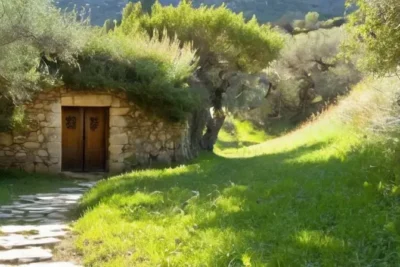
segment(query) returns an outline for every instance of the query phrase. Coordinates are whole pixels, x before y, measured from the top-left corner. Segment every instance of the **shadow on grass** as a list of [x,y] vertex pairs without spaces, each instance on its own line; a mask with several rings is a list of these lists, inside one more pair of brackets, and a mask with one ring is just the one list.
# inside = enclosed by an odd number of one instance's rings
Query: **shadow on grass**
[[[369,150],[351,152],[344,161],[334,158],[309,161],[295,160],[300,157],[330,145],[329,143],[318,143],[311,146],[305,146],[283,153],[264,155],[249,158],[229,159],[209,154],[202,155],[198,162],[181,171],[155,173],[149,172],[135,173],[100,183],[84,200],[81,206],[82,210],[95,208],[100,202],[119,209],[130,210],[135,212],[123,212],[121,219],[131,223],[140,220],[156,223],[179,214],[185,215],[190,214],[196,219],[195,232],[206,233],[213,230],[227,235],[214,238],[225,239],[223,247],[209,252],[211,256],[203,262],[215,266],[224,266],[233,263],[239,266],[246,264],[243,255],[250,254],[254,264],[269,264],[273,266],[359,266],[386,264],[390,265],[400,261],[398,240],[400,231],[394,233],[384,229],[384,223],[400,224],[395,214],[400,214],[399,207],[392,205],[394,199],[383,195],[374,186],[385,180],[391,180],[391,172],[380,164],[379,157],[372,157]],[[138,192],[151,196],[158,193],[162,197],[149,202],[128,201]],[[146,216],[142,217],[137,207],[146,212]],[[148,215],[153,213],[162,214],[161,218]],[[118,201],[119,198],[127,201]]]

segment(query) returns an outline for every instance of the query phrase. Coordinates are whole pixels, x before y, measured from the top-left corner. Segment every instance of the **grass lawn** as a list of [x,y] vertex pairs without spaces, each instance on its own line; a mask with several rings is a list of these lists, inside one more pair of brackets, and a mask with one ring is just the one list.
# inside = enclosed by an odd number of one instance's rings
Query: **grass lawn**
[[226,152],[228,150],[235,150],[253,145],[259,144],[274,137],[266,134],[262,129],[258,129],[251,123],[247,121],[242,121],[237,119],[229,118],[229,123],[226,123],[219,133],[218,139],[215,148],[216,153]]
[[24,172],[12,171],[4,171],[0,170],[0,205],[10,204],[16,196],[27,194],[46,193],[58,192],[58,189],[62,187],[70,187],[73,185],[73,181],[69,179],[47,175],[35,174],[29,174]]
[[285,136],[248,148],[219,150],[218,154],[204,154],[193,163],[172,169],[139,171],[112,178],[100,183],[83,198],[81,208],[86,213],[75,225],[74,230],[77,235],[76,246],[87,266],[309,266],[398,266],[400,259],[400,193],[395,181],[391,160],[390,148],[380,139],[355,130],[351,126],[332,119],[332,114],[327,113],[321,119]]

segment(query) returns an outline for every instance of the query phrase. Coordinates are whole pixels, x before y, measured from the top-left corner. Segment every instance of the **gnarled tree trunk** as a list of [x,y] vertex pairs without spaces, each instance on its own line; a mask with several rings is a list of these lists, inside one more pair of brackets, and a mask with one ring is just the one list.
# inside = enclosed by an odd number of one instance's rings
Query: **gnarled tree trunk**
[[223,113],[221,109],[220,111],[214,111],[212,115],[210,111],[208,117],[208,118],[206,126],[206,131],[202,137],[201,141],[201,145],[202,149],[210,151],[213,151],[214,146],[217,140],[219,132],[221,129],[224,123],[226,117],[224,113]]

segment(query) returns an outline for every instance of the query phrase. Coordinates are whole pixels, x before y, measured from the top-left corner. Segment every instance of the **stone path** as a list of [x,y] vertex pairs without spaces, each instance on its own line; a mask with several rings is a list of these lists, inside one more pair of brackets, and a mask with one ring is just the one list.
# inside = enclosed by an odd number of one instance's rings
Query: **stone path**
[[83,183],[77,183],[76,187],[66,188],[60,188],[59,193],[54,193],[30,195],[21,195],[10,205],[6,205],[0,206],[0,267],[11,266],[36,267],[78,267],[74,263],[66,262],[56,262],[52,261],[53,256],[52,252],[52,248],[57,244],[67,235],[70,230],[68,226],[68,214],[76,205],[82,194],[95,185],[96,182],[87,182]]

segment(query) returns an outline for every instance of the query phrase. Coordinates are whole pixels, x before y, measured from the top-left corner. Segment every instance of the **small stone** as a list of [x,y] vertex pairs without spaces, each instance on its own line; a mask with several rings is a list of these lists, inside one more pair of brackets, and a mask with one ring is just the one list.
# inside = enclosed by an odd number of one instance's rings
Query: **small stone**
[[47,215],[47,218],[54,219],[66,220],[67,218],[66,216],[60,213],[51,213]]
[[110,108],[110,115],[113,116],[118,116],[127,115],[129,113],[130,109],[131,108]]
[[25,159],[27,156],[27,154],[23,152],[20,152],[15,155],[15,156],[17,160]]
[[46,118],[44,114],[39,114],[38,113],[37,118],[39,121],[44,121]]
[[34,248],[20,249],[16,249],[4,251],[0,251],[0,264],[17,263],[26,263],[51,260],[52,259],[52,255],[50,251],[51,250],[39,248],[32,247]]
[[165,133],[160,133],[158,136],[159,140],[164,142],[165,140],[166,142],[166,137]]
[[45,157],[49,156],[48,155],[48,152],[45,150],[40,150],[37,152],[38,156]]
[[113,127],[126,127],[127,125],[126,119],[124,117],[120,116],[110,116],[110,126]]
[[110,144],[109,149],[110,154],[114,155],[118,155],[122,153],[123,145],[111,145]]
[[10,214],[0,213],[0,219],[6,219],[11,218],[14,216]]
[[60,163],[59,162],[59,158],[53,157],[51,159],[50,157],[50,162],[54,164]]
[[26,141],[26,137],[24,136],[15,136],[13,142],[14,140],[14,143],[20,144],[25,142]]
[[11,151],[6,151],[5,154],[7,156],[14,156],[15,153]]
[[121,133],[123,134],[118,134],[110,136],[110,141],[109,139],[110,145],[124,145],[128,144],[128,137],[126,133]]
[[44,140],[44,135],[40,134],[39,136],[38,134],[38,140],[41,144]]
[[38,109],[42,109],[43,108],[43,104],[37,104],[33,106],[35,107],[33,108]]
[[40,143],[34,142],[25,142],[23,146],[28,149],[36,149],[40,148]]
[[56,142],[52,143],[48,143],[47,145],[48,153],[51,155],[49,156],[59,157],[61,154],[61,143],[59,142]]
[[37,133],[35,132],[31,132],[29,135],[27,140],[33,142],[37,141],[38,139]]
[[13,144],[13,138],[11,134],[5,133],[0,133],[0,146],[9,146]]

